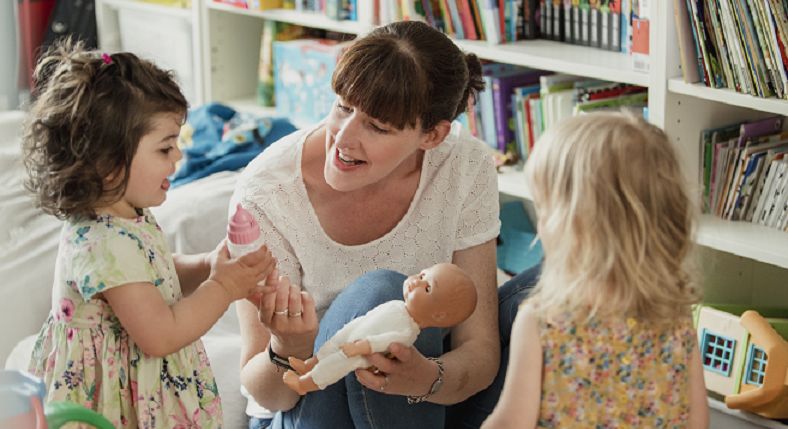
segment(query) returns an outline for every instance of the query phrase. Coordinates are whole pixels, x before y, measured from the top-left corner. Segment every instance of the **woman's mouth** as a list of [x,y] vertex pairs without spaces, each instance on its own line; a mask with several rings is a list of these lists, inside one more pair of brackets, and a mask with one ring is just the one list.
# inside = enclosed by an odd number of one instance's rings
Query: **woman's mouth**
[[167,191],[170,187],[170,181],[167,179],[165,179],[162,184],[161,187],[163,190]]
[[349,156],[350,155],[342,154],[341,152],[337,151],[337,156],[338,160],[344,164],[351,166],[352,165],[359,165],[364,163],[364,161],[357,160]]

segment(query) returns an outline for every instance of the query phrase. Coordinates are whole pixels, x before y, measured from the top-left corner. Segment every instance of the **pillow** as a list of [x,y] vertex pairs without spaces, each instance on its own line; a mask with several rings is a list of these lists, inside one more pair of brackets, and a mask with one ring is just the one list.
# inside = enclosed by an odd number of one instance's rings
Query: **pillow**
[[0,338],[0,362],[5,361],[16,343],[27,336],[38,332],[46,318],[51,306],[51,294],[61,221],[35,208],[32,196],[24,189],[23,182],[26,177],[26,172],[21,159],[21,127],[24,116],[23,112],[1,112],[0,117],[0,202],[0,244],[0,278],[4,279],[0,289],[0,324],[3,328],[3,334]]

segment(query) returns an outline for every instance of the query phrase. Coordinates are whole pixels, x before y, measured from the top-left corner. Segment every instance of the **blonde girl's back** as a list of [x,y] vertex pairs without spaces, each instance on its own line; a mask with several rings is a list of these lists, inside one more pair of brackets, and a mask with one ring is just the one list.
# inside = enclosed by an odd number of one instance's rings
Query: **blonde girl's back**
[[545,252],[541,276],[531,298],[523,305],[515,321],[510,364],[502,397],[490,421],[506,426],[518,414],[533,427],[686,427],[706,427],[707,414],[701,366],[689,307],[698,300],[698,291],[692,286],[688,263],[691,250],[694,211],[674,149],[663,132],[635,116],[619,113],[596,113],[569,119],[543,136],[530,156],[526,171],[538,217],[538,233]]

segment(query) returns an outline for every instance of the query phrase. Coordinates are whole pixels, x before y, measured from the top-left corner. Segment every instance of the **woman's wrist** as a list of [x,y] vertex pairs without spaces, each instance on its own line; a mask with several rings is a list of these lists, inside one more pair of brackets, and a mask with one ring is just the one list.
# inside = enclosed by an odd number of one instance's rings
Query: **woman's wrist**
[[303,360],[312,356],[314,344],[300,344],[293,342],[284,341],[276,335],[272,334],[270,339],[269,348],[275,354],[286,358],[289,357],[295,357]]

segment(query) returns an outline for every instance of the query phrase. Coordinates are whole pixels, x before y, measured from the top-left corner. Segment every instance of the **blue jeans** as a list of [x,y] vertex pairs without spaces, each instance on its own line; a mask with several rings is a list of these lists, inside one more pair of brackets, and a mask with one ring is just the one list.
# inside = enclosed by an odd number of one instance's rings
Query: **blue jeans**
[[[501,323],[503,361],[502,368],[491,386],[462,403],[449,407],[428,402],[412,405],[407,404],[406,396],[384,394],[366,388],[358,382],[354,373],[350,373],[341,381],[329,386],[323,390],[312,392],[302,397],[292,410],[276,413],[271,425],[271,429],[326,428],[423,428],[464,427],[478,427],[494,407],[502,388],[508,360],[509,333],[519,303],[526,297],[538,271],[529,270],[511,280],[499,289],[500,319]],[[361,276],[338,295],[322,318],[315,344],[315,351],[348,322],[384,302],[402,299],[402,283],[407,276],[391,271],[379,270]],[[440,356],[444,351],[444,330],[429,328],[421,332],[414,345],[425,356]]]

